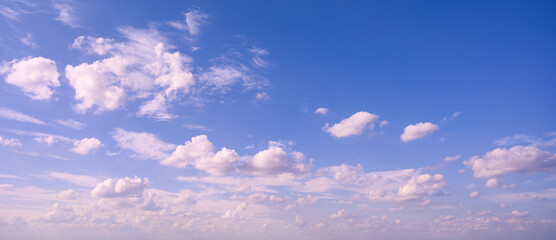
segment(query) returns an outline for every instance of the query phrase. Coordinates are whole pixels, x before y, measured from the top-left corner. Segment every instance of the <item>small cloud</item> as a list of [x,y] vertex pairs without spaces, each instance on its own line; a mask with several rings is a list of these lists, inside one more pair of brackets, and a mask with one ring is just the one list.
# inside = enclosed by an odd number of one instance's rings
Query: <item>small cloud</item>
[[22,37],[19,39],[21,43],[29,47],[34,49],[38,48],[38,44],[34,41],[32,34],[28,33],[27,32],[26,36]]
[[344,119],[338,123],[331,126],[327,123],[322,129],[327,132],[332,136],[340,138],[341,137],[346,137],[350,136],[361,135],[366,128],[373,129],[374,127],[374,123],[379,120],[379,115],[369,113],[364,111],[362,111],[354,114],[348,118]]
[[328,113],[329,111],[329,109],[321,107],[322,108],[317,108],[314,113],[317,114],[323,114],[323,115]]
[[433,133],[434,132],[440,129],[439,126],[436,125],[429,122],[424,122],[426,123],[419,122],[419,123],[411,125],[409,125],[405,128],[403,133],[400,137],[403,142],[407,142],[422,138]]
[[103,145],[98,139],[94,138],[83,138],[85,139],[75,141],[73,144],[74,144],[74,148],[70,150],[74,152],[83,155],[87,155],[91,150],[102,147]]
[[379,127],[381,127],[381,128],[389,124],[390,123],[386,120],[384,120],[379,123]]
[[479,193],[476,191],[473,192],[469,195],[471,199],[472,198],[478,198],[479,197]]

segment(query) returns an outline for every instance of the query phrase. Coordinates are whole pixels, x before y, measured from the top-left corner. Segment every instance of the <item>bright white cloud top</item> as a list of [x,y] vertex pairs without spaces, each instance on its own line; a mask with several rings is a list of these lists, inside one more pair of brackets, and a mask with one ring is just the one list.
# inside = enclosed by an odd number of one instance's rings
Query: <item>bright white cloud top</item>
[[421,122],[416,124],[406,126],[401,136],[400,137],[403,142],[407,142],[422,138],[433,133],[434,132],[440,129],[440,127],[436,125],[429,122],[424,123]]
[[342,137],[346,137],[358,135],[361,135],[366,128],[370,129],[374,129],[374,123],[380,119],[378,115],[362,111],[363,112],[358,112],[347,118],[331,126],[327,123],[322,129],[327,132],[332,136],[340,138]]
[[441,1],[423,5],[418,3],[301,1],[294,4],[284,0],[262,3],[239,1],[200,2],[182,1],[153,2],[19,1],[0,2],[0,238],[9,240],[38,239],[195,239],[369,239],[511,239],[553,240],[556,235],[556,119],[553,90],[556,86],[554,32],[556,5],[546,2],[508,2],[500,12],[498,3]]

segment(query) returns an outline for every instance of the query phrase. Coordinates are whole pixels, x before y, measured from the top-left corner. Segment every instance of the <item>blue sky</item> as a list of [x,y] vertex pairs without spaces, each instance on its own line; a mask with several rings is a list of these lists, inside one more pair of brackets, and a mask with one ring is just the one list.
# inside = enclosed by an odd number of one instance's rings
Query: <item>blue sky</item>
[[555,94],[556,60],[555,3],[550,1],[451,1],[271,2],[249,1],[121,1],[43,1],[5,0],[0,3],[0,230],[3,239],[76,239],[177,239],[261,239],[368,239],[370,235],[379,239],[524,239],[553,239],[556,234],[556,127]]

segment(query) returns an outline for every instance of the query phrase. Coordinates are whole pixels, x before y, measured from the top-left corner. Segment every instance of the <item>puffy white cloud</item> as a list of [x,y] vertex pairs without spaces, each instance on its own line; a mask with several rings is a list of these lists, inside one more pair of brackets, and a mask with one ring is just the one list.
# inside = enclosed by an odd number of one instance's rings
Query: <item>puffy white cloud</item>
[[173,144],[167,143],[160,140],[154,135],[149,133],[144,132],[140,132],[126,131],[120,128],[116,128],[112,136],[117,142],[119,147],[134,152],[133,157],[141,159],[147,159],[160,160],[164,159],[170,155],[166,152],[173,150],[176,146]]
[[13,138],[7,138],[0,136],[0,145],[8,146],[13,147],[18,146],[22,146],[21,142],[17,139]]
[[94,138],[83,138],[82,140],[78,140],[73,143],[74,147],[70,150],[72,151],[79,154],[84,155],[88,154],[91,150],[99,148],[103,146],[99,140],[93,137]]
[[358,112],[354,114],[348,118],[341,121],[331,126],[327,123],[322,129],[327,132],[332,136],[337,137],[346,137],[351,136],[358,135],[362,134],[365,128],[369,127],[370,129],[374,128],[374,124],[380,117],[377,115],[361,111],[363,112]]
[[403,133],[400,137],[404,143],[405,142],[412,141],[417,139],[422,138],[438,130],[439,130],[439,126],[436,125],[429,122],[428,122],[423,123],[421,122],[416,124],[406,126]]
[[329,110],[329,109],[321,107],[322,108],[317,108],[314,113],[317,114],[327,114]]
[[170,46],[165,38],[155,29],[137,29],[129,27],[122,27],[117,29],[127,40],[123,42],[117,42],[111,39],[88,37],[81,36],[74,40],[72,47],[83,50],[87,53],[107,57],[91,63],[83,63],[77,66],[66,66],[66,76],[76,93],[75,98],[81,102],[74,107],[82,113],[96,106],[96,112],[118,109],[126,103],[126,99],[133,100],[143,99],[152,96],[152,100],[143,103],[136,115],[153,117],[163,121],[175,117],[167,112],[167,104],[176,99],[179,95],[188,93],[195,81],[189,69],[190,58],[178,52],[169,53]]
[[277,175],[283,173],[306,174],[309,170],[311,165],[303,164],[302,162],[304,158],[303,154],[296,152],[292,153],[292,157],[289,157],[287,152],[279,147],[271,146],[267,149],[259,152],[246,163],[240,169],[255,175]]
[[76,17],[72,6],[66,3],[61,3],[59,2],[54,4],[54,8],[59,11],[58,12],[58,17],[55,19],[73,28],[76,28],[80,26],[77,22],[77,17]]
[[40,125],[45,125],[47,124],[43,121],[28,115],[18,112],[15,111],[11,109],[5,108],[0,107],[0,117],[11,120],[13,120],[21,122],[26,122],[35,124]]
[[553,154],[547,151],[543,151],[533,146],[522,146],[518,145],[509,149],[503,148],[497,148],[481,157],[475,156],[464,162],[465,165],[471,168],[474,172],[474,177],[483,178],[490,178],[506,174],[513,173],[526,174],[540,172],[552,171],[556,166],[556,154]]
[[390,123],[386,120],[384,120],[379,123],[379,127],[381,127],[381,128],[389,124]]
[[442,174],[429,175],[431,174],[423,174],[412,178],[404,185],[399,188],[395,199],[401,201],[408,200],[421,199],[422,197],[432,195],[439,195],[443,194],[440,190],[446,186],[446,180]]
[[85,125],[85,124],[75,120],[71,119],[61,120],[63,119],[59,119],[55,120],[55,122],[63,126],[78,130],[82,129]]
[[107,179],[103,182],[99,184],[91,191],[91,196],[99,198],[108,198],[125,197],[142,196],[143,191],[150,181],[146,178],[142,179],[137,177],[131,178],[126,177],[117,180],[111,179]]
[[461,155],[457,154],[459,155],[449,156],[444,158],[444,161],[447,162],[456,161],[460,159],[461,157]]
[[469,195],[471,199],[472,198],[478,198],[479,197],[479,193],[476,191],[473,192]]
[[78,193],[72,189],[68,189],[70,190],[66,190],[59,193],[59,196],[64,199],[76,199],[78,197]]
[[239,155],[233,150],[223,148],[214,154],[214,146],[208,139],[206,135],[198,135],[200,136],[192,137],[190,141],[186,141],[184,145],[177,146],[175,151],[168,157],[161,161],[161,164],[180,168],[184,168],[189,165],[193,165],[198,169],[203,170],[212,175],[223,175],[235,171],[235,164],[239,158]]
[[212,142],[209,141],[206,135],[200,135],[195,137],[192,137],[190,141],[186,141],[184,145],[180,145],[176,147],[175,151],[168,157],[162,160],[160,164],[181,168],[186,168],[189,164],[193,164],[198,159],[206,158],[210,156],[214,148]]
[[0,71],[0,73],[6,75],[5,82],[17,86],[22,89],[25,94],[31,98],[37,100],[46,100],[50,99],[53,93],[53,88],[61,86],[58,79],[59,75],[57,71],[56,64],[53,60],[41,57],[26,57],[28,58],[15,59],[5,65]]

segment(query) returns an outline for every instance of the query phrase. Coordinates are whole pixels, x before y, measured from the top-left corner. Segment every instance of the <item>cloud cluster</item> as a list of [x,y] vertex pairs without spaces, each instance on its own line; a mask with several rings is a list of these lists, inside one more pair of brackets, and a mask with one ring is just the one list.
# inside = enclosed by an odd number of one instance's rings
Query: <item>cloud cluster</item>
[[556,167],[556,154],[553,154],[547,151],[543,151],[533,146],[524,146],[518,145],[509,149],[503,148],[497,148],[487,153],[483,156],[474,156],[463,163],[474,171],[474,177],[481,178],[491,178],[511,173],[526,174],[551,171]]
[[331,126],[327,123],[322,129],[327,132],[332,136],[337,137],[347,137],[357,135],[361,135],[366,128],[373,129],[374,127],[374,123],[379,120],[379,116],[377,115],[362,111],[363,112],[358,112],[349,117]]
[[0,74],[6,75],[5,79],[6,83],[14,85],[20,88],[29,97],[36,100],[49,100],[54,93],[53,89],[54,89],[60,86],[59,78],[59,74],[57,71],[56,63],[52,60],[41,57],[27,57],[20,59],[15,59],[5,64],[0,70]]
[[166,152],[173,150],[175,147],[175,145],[161,141],[154,135],[149,133],[143,132],[139,132],[127,131],[120,128],[116,128],[112,135],[113,139],[117,142],[118,146],[123,149],[132,151],[134,154],[131,156],[140,159],[150,159],[159,160],[164,159],[170,155]]
[[83,50],[88,53],[105,58],[89,63],[85,63],[75,66],[67,65],[66,70],[66,77],[75,91],[75,99],[81,101],[74,107],[82,113],[96,106],[96,112],[118,109],[125,104],[126,98],[137,99],[151,98],[151,100],[143,102],[136,115],[152,117],[162,120],[168,120],[175,117],[167,112],[167,105],[169,101],[173,101],[179,96],[188,92],[195,82],[189,66],[191,59],[177,51],[170,52],[171,47],[163,36],[155,29],[138,29],[130,27],[123,27],[117,29],[127,41],[120,42],[110,39],[81,36],[75,39],[72,47]]
[[91,196],[99,198],[110,198],[123,197],[142,196],[143,191],[150,181],[146,178],[142,179],[137,177],[132,178],[126,177],[117,180],[111,179],[107,179],[103,182],[99,184],[91,191]]
[[13,147],[18,146],[22,146],[21,142],[17,139],[13,138],[7,138],[0,136],[0,145]]

